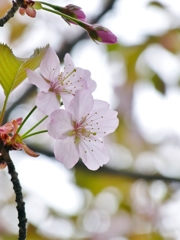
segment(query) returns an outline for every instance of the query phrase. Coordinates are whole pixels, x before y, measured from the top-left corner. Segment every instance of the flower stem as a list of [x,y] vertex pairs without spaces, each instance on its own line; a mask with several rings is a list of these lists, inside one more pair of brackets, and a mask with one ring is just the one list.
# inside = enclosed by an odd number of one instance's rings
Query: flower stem
[[43,118],[36,124],[26,132],[22,135],[21,134],[22,139],[27,138],[27,134],[29,137],[28,133],[29,133],[33,130],[41,123],[49,116],[46,116]]
[[36,110],[37,106],[35,106],[29,113],[25,118],[19,127],[17,131],[18,134],[19,132],[25,123],[32,113]]
[[3,108],[1,112],[0,119],[0,125],[2,125],[3,120],[5,112],[8,99],[9,95],[6,95],[6,97],[4,101]]
[[32,136],[43,133],[48,132],[47,130],[44,130],[40,131],[27,135],[28,134],[21,136],[23,140],[24,139]]
[[8,168],[8,172],[11,176],[11,180],[15,194],[16,197],[15,200],[17,204],[17,209],[19,222],[18,227],[19,225],[19,233],[18,240],[25,240],[26,238],[26,221],[27,223],[25,208],[25,204],[23,200],[22,190],[19,179],[18,178],[18,174],[15,169],[15,167],[9,155],[8,149],[7,151],[4,147],[5,146],[1,146],[0,151],[1,155],[2,153],[3,161],[7,164]]

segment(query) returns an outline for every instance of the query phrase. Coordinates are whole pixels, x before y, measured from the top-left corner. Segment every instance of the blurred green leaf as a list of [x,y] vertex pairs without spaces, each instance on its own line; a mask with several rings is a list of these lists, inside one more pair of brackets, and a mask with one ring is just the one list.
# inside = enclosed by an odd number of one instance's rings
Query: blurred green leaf
[[151,79],[152,82],[157,91],[163,94],[167,93],[166,92],[166,86],[164,82],[158,75],[158,74],[155,73],[153,77]]
[[150,1],[152,2],[148,3],[148,6],[153,6],[157,7],[162,8],[164,9],[165,7],[166,6],[158,1]]

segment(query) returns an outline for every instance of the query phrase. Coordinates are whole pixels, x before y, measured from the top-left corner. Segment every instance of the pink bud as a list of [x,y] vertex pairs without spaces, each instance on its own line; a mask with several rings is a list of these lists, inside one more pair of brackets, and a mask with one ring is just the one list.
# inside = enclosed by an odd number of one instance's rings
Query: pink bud
[[22,15],[26,14],[25,13],[29,16],[33,18],[36,16],[36,10],[34,8],[35,2],[30,0],[24,0],[24,2],[20,8],[19,9],[19,13]]
[[26,9],[24,8],[19,8],[19,12],[22,16],[23,15],[26,13]]
[[[85,21],[86,20],[86,16],[84,12],[81,9],[81,8],[75,5],[71,4],[70,4],[65,7],[63,7],[52,5],[52,8],[68,16],[72,17],[81,21]],[[67,17],[62,17],[68,24],[70,23],[75,24],[78,24],[73,21],[72,19],[72,21],[66,18]]]
[[36,16],[36,11],[33,7],[29,6],[26,8],[26,14],[30,17],[35,18]]
[[95,41],[97,41],[109,44],[113,44],[117,42],[117,37],[108,29],[101,26],[97,24],[92,25],[88,24],[89,27],[87,28],[86,26],[86,29],[88,32],[91,38]]
[[[68,11],[67,12],[66,14],[72,16],[73,17],[82,21],[84,21],[86,19],[86,15],[85,14],[81,9],[81,8],[75,5],[71,4],[70,4],[65,7]],[[69,11],[69,14],[67,14],[68,13]]]
[[0,169],[4,169],[7,165],[6,163],[0,163]]

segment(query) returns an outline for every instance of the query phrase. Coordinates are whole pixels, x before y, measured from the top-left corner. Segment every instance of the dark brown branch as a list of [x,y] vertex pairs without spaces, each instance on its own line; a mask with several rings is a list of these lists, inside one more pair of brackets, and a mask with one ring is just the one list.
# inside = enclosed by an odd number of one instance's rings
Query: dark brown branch
[[25,210],[25,204],[23,200],[22,189],[19,181],[17,171],[16,173],[15,167],[9,155],[9,153],[2,145],[0,149],[1,157],[1,161],[6,163],[8,167],[8,171],[11,176],[11,179],[16,198],[15,200],[17,204],[17,209],[19,222],[18,227],[19,225],[19,235],[18,240],[25,240],[26,238],[26,222],[27,222]]
[[5,23],[6,23],[8,22],[10,18],[14,17],[15,12],[17,11],[19,7],[23,4],[23,0],[18,0],[15,2],[16,1],[12,1],[12,8],[6,13],[4,17],[0,18],[0,27],[3,27]]

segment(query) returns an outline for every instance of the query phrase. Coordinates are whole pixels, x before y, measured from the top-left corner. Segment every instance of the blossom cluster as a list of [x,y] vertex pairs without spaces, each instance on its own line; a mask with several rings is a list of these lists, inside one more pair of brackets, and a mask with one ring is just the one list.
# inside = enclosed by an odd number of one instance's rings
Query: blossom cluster
[[[28,80],[39,88],[39,92],[36,99],[36,105],[44,114],[48,115],[49,121],[47,127],[48,132],[50,136],[56,139],[54,148],[55,158],[62,163],[68,168],[72,168],[80,158],[88,168],[94,171],[109,161],[109,155],[102,139],[117,128],[119,122],[117,116],[117,112],[109,109],[109,103],[99,100],[94,100],[92,94],[96,87],[96,83],[91,78],[91,73],[87,70],[75,66],[69,54],[66,54],[64,60],[64,69],[61,71],[59,59],[54,50],[50,47],[49,47],[40,65],[40,74],[29,69],[27,71]],[[64,109],[60,108],[63,103]]]

